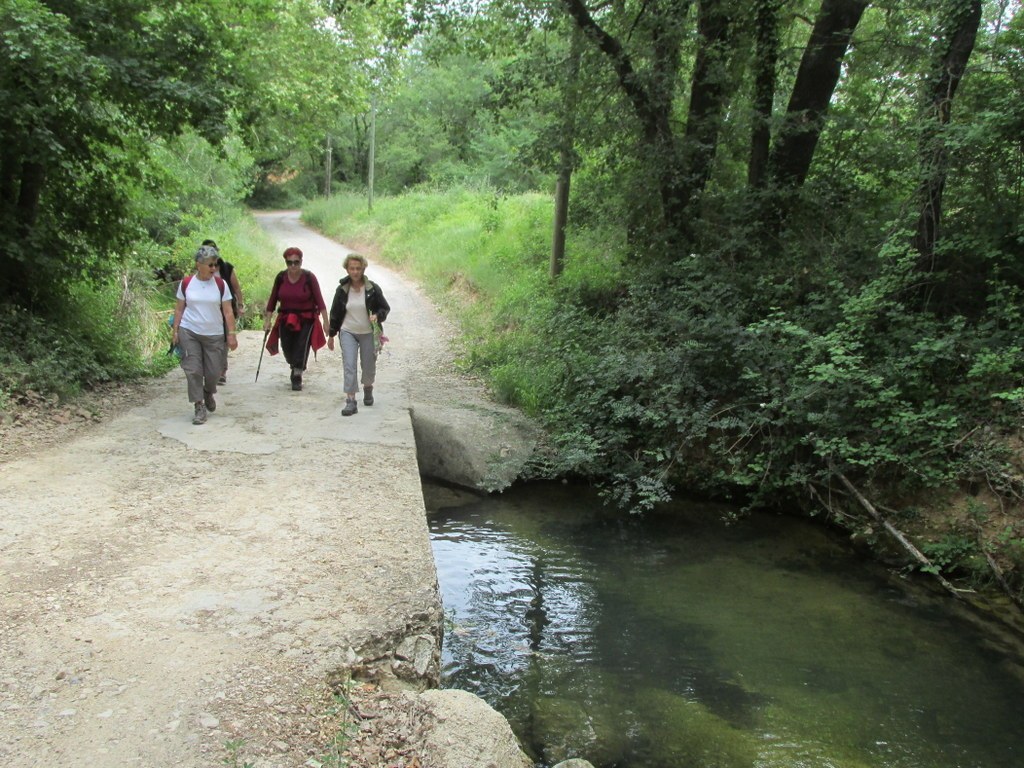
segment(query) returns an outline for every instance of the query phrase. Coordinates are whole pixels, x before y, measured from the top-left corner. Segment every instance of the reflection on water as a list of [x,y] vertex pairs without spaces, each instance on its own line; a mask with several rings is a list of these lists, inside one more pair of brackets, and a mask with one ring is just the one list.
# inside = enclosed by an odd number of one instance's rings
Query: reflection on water
[[545,484],[481,500],[425,487],[433,544],[447,620],[442,685],[474,691],[505,715],[537,764],[545,767],[572,756],[585,757],[599,768],[1014,768],[1024,765],[1024,730],[1018,716],[1024,690],[1024,656],[1019,648],[999,644],[950,612],[949,600],[900,581],[862,560],[822,530],[785,517],[758,516],[727,527],[710,508],[680,507],[670,516],[625,519],[606,510],[588,491]]

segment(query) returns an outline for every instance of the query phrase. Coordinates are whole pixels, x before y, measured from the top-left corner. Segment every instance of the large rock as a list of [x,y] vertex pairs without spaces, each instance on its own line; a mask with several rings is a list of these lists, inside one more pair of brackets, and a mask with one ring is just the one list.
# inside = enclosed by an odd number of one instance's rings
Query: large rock
[[531,768],[533,763],[522,750],[507,721],[480,698],[469,692],[453,689],[435,689],[421,693],[417,697],[428,709],[431,726],[425,731],[423,748],[433,768]]
[[540,430],[520,412],[500,406],[464,387],[448,403],[413,401],[410,409],[421,475],[464,487],[487,492],[503,490],[520,478],[538,443]]

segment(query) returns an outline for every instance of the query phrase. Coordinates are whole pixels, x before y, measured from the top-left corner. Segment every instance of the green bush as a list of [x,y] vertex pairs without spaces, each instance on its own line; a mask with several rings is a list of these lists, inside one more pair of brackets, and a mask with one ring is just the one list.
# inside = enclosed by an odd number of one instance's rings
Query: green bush
[[165,322],[173,310],[177,277],[161,282],[147,264],[164,263],[171,272],[186,273],[192,271],[194,251],[203,238],[215,239],[224,257],[235,265],[250,310],[241,326],[262,327],[261,309],[268,296],[277,265],[276,248],[252,218],[237,208],[222,210],[208,226],[180,238],[169,248],[140,241],[138,253],[133,255],[134,265],[101,281],[84,279],[63,286],[61,299],[30,309],[12,304],[0,305],[0,407],[6,408],[29,390],[43,396],[69,399],[97,384],[162,374],[175,366],[178,359],[166,354],[170,336]]
[[0,336],[6,340],[0,348],[0,387],[7,402],[19,394],[31,391],[68,400],[84,389],[113,380],[129,380],[167,370],[170,366],[160,348],[165,343],[166,329],[158,315],[152,311],[146,296],[135,288],[112,284],[99,288],[81,283],[71,286],[65,303],[55,312],[44,317],[10,304],[0,306]]
[[937,541],[923,543],[920,550],[932,563],[923,570],[950,575],[958,573],[970,573],[983,571],[984,567],[979,567],[976,562],[980,555],[976,542],[971,538],[958,534],[948,534]]

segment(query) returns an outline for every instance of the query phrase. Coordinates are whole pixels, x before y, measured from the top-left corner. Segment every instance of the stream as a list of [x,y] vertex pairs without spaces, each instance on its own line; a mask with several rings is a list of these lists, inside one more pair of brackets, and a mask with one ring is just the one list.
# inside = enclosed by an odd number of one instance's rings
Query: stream
[[625,516],[605,508],[592,490],[557,484],[529,485],[486,498],[429,484],[423,486],[446,619],[441,686],[473,691],[504,715],[538,768],[579,756],[602,768],[1014,768],[1024,765],[1024,728],[1019,715],[1024,696],[1024,644],[1015,636],[964,612],[920,578],[903,577],[858,554],[844,538],[807,520],[759,513],[727,524],[721,506],[680,502],[659,515]]

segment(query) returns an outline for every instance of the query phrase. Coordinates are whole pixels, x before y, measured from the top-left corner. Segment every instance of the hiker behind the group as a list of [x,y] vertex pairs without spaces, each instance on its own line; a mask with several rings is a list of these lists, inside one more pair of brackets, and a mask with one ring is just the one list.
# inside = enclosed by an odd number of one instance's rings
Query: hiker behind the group
[[343,417],[357,413],[357,361],[361,369],[361,378],[364,405],[372,406],[374,401],[373,392],[376,368],[376,351],[375,332],[378,337],[382,334],[382,324],[387,317],[390,308],[379,285],[365,278],[365,270],[368,265],[367,259],[359,254],[348,254],[343,264],[347,274],[340,281],[331,306],[328,339],[328,348],[334,350],[334,336],[340,333],[346,403],[342,411]]
[[[208,239],[203,241],[202,246],[211,246],[218,252],[217,273],[227,284],[231,288],[232,297],[231,301],[232,309],[237,324],[238,320],[245,311],[243,294],[238,277],[233,265],[225,260],[220,255],[219,248],[214,240]],[[218,384],[225,384],[228,367],[228,360],[227,349],[225,349],[224,369]],[[225,334],[228,329],[225,324]]]
[[195,254],[196,272],[187,276],[179,283],[176,306],[172,322],[172,343],[181,349],[180,365],[185,373],[189,399],[194,405],[193,425],[206,423],[208,413],[216,409],[215,395],[219,378],[223,370],[226,348],[237,349],[235,319],[231,306],[232,290],[216,272],[219,255],[216,249],[209,246],[201,246]]
[[[291,389],[298,391],[302,389],[302,375],[306,368],[309,352],[324,347],[328,318],[326,306],[317,279],[313,273],[302,268],[302,251],[296,247],[289,247],[283,253],[287,268],[277,275],[266,307],[264,322],[264,331],[269,333],[265,348],[273,355],[278,352],[278,344],[291,368]],[[277,307],[277,321],[271,326],[271,318]],[[316,321],[319,313],[322,322]]]

